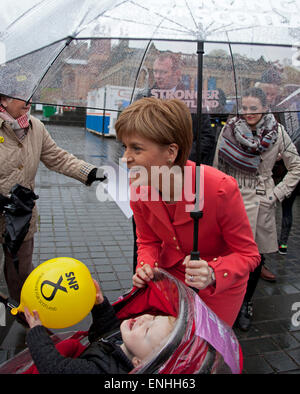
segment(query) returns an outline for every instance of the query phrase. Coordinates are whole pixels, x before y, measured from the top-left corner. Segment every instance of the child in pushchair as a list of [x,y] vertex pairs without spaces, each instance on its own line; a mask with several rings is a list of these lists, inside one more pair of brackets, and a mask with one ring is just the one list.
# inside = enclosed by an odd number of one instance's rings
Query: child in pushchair
[[148,373],[170,374],[189,373],[241,373],[241,353],[238,341],[230,327],[219,319],[202,301],[194,291],[163,270],[157,269],[153,279],[146,288],[134,289],[128,294],[123,296],[111,306],[98,287],[96,304],[92,311],[93,323],[88,333],[55,334],[50,338],[43,326],[41,326],[37,315],[33,316],[26,312],[28,322],[33,328],[28,332],[27,343],[29,348],[0,366],[0,373],[104,373],[108,374],[127,373],[135,374]]

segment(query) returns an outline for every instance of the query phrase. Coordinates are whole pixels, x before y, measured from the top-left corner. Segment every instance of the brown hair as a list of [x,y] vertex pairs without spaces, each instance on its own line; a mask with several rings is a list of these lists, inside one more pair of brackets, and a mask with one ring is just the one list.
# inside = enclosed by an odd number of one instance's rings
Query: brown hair
[[136,134],[151,141],[160,145],[168,145],[175,142],[179,148],[178,154],[174,164],[183,167],[188,159],[192,145],[193,140],[192,121],[190,113],[183,101],[176,99],[172,99],[164,100],[150,97],[138,100],[126,108],[120,115],[115,125],[116,133],[119,140],[125,135],[132,135]]

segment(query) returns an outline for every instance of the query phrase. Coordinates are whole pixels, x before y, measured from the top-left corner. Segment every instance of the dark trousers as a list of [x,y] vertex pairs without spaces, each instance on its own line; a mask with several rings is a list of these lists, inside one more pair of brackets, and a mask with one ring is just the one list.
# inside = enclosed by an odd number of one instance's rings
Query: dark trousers
[[16,269],[14,264],[13,259],[9,252],[4,248],[4,274],[10,297],[16,301],[20,303],[20,296],[22,287],[26,279],[33,269],[32,259],[34,244],[34,238],[30,239],[30,240],[23,242],[17,254],[19,262],[18,271]]
[[288,239],[292,225],[293,221],[293,215],[292,208],[297,195],[299,194],[300,190],[300,184],[299,182],[296,188],[295,188],[290,197],[283,200],[282,203],[282,213],[281,230],[279,240],[279,244],[287,244]]
[[250,302],[252,298],[254,293],[257,286],[258,280],[259,280],[263,264],[265,259],[263,255],[261,255],[261,261],[259,265],[257,266],[253,272],[250,272],[248,281],[247,286],[246,293],[244,298],[244,302]]

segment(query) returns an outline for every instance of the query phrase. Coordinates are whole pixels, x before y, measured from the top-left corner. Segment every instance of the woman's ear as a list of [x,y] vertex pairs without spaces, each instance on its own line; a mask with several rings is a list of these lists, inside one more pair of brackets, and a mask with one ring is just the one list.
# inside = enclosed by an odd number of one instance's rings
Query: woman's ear
[[171,159],[173,163],[176,159],[178,154],[179,148],[179,146],[175,143],[171,143],[168,147],[169,159]]
[[141,364],[141,360],[139,359],[135,356],[132,358],[132,362],[134,366],[135,367],[139,366]]

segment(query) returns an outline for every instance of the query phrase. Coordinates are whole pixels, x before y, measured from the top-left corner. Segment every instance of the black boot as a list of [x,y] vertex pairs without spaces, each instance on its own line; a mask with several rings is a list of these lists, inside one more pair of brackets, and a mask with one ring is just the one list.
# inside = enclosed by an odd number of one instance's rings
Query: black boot
[[241,308],[235,323],[236,326],[243,331],[248,331],[250,328],[252,320],[253,310],[253,303],[249,301],[244,301]]

